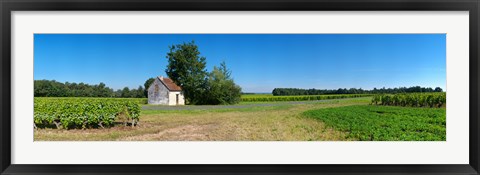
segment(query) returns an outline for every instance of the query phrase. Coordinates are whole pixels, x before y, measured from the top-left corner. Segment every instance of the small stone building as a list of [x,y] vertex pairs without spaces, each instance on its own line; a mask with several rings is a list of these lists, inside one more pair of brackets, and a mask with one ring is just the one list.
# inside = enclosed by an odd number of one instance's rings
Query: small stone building
[[156,80],[149,86],[148,91],[148,104],[152,104],[173,105],[185,105],[185,102],[181,87],[180,87],[173,82],[170,78],[165,78],[162,76],[160,76],[154,79]]

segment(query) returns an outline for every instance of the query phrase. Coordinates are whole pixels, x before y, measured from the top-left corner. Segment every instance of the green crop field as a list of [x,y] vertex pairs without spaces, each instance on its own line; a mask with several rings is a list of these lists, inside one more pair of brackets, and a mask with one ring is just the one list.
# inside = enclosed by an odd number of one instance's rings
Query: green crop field
[[[210,141],[321,141],[391,140],[416,140],[433,141],[446,140],[445,104],[431,106],[426,103],[423,107],[399,106],[388,106],[379,102],[375,106],[372,95],[360,95],[356,94],[346,95],[286,96],[274,96],[266,94],[248,94],[242,96],[242,103],[234,105],[196,105],[174,106],[148,105],[145,98],[76,98],[72,97],[58,98],[35,98],[34,117],[34,123],[37,127],[34,131],[34,140],[39,141],[56,141],[65,140],[88,141],[92,140],[113,141],[140,141],[144,140],[157,141],[176,141],[187,140]],[[136,119],[133,123],[138,124],[133,127],[122,122],[121,117],[125,117],[129,120]],[[249,101],[244,99],[256,99]]]
[[393,141],[398,140],[407,141],[412,140],[419,141],[446,140],[446,110],[442,108],[413,108],[405,107],[383,106],[364,105],[362,106],[353,106],[313,110],[304,112],[304,115],[321,121],[327,125],[337,130],[347,133],[348,138],[356,140]]
[[143,99],[130,99],[108,98],[34,98],[34,123],[35,127],[52,127],[68,129],[75,128],[91,128],[111,126],[117,121],[120,116],[125,116],[126,120],[131,120],[132,127],[139,120],[140,110],[140,103],[143,103]]
[[434,93],[416,93],[386,94],[382,94],[374,95],[372,99],[372,104],[378,105],[397,106],[423,107],[445,107],[446,103],[446,92],[436,92]]
[[241,95],[241,98],[260,98],[269,97],[273,97],[273,95],[271,94],[245,94]]

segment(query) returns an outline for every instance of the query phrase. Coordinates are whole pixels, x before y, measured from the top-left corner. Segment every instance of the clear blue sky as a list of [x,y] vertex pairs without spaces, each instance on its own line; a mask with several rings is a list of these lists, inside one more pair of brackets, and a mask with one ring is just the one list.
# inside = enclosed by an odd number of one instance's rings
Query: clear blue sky
[[231,70],[235,82],[241,86],[244,92],[271,92],[275,87],[294,88],[336,89],[341,88],[358,88],[369,89],[385,87],[415,86],[440,87],[445,90],[446,82],[446,34],[441,34],[34,34],[34,80],[42,79],[93,84],[104,83],[115,90],[125,87],[136,88],[149,78],[161,75],[166,76],[165,70],[167,63],[166,55],[169,45],[193,41],[198,45],[202,56],[207,57],[207,71],[211,70],[223,60]]

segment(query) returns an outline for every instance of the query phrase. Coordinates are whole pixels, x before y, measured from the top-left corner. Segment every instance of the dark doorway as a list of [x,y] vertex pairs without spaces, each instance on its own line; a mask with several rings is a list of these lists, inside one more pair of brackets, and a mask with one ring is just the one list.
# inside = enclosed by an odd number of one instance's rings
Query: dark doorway
[[176,105],[179,105],[179,94],[176,94]]

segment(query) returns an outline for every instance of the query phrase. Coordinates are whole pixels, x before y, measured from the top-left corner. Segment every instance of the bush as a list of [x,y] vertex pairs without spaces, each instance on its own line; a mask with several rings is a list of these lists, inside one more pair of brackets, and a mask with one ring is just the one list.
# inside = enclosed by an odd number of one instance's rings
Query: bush
[[205,104],[217,105],[218,104],[235,104],[241,101],[241,87],[235,84],[231,76],[231,72],[227,68],[225,62],[222,62],[219,68],[215,66],[211,73],[209,73],[207,80],[207,88],[204,99],[205,99]]

